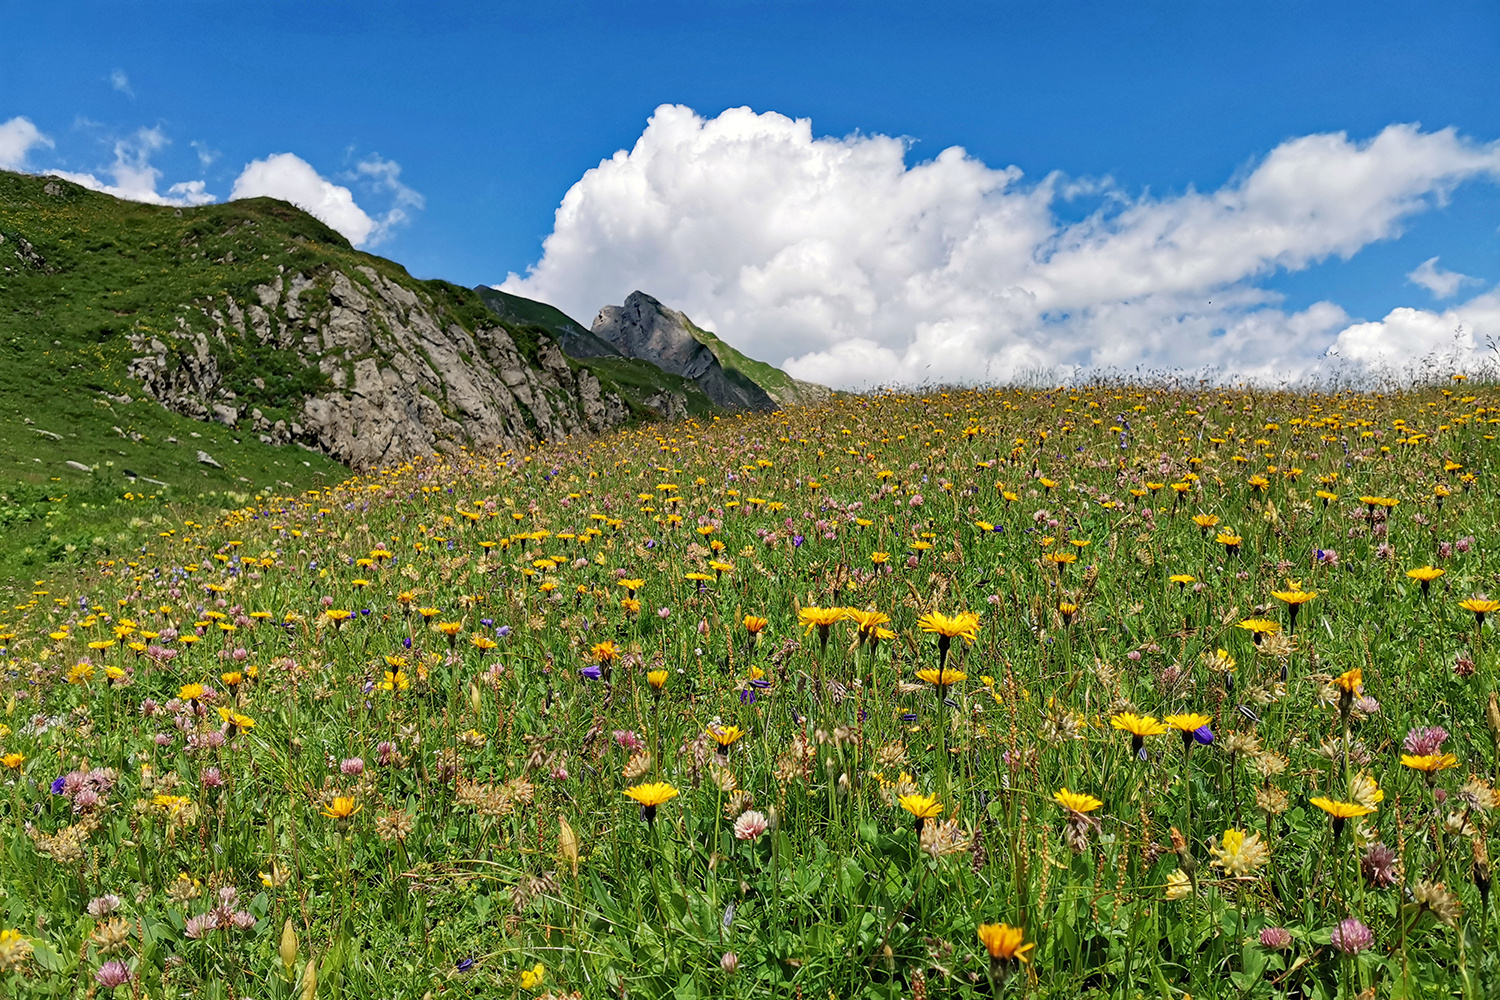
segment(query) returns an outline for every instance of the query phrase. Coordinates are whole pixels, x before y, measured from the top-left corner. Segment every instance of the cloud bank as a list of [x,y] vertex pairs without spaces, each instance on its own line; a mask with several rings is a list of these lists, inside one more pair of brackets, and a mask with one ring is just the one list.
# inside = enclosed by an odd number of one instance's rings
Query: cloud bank
[[54,144],[50,138],[41,133],[35,124],[25,117],[16,116],[0,124],[0,169],[15,170],[23,169],[30,151],[40,147],[51,148]]
[[206,184],[202,179],[172,184],[164,194],[156,191],[163,172],[151,163],[152,155],[170,143],[161,128],[139,129],[130,136],[116,141],[113,146],[114,160],[104,171],[114,183],[103,182],[93,173],[50,169],[49,174],[67,179],[86,187],[124,199],[161,205],[191,206],[210,203],[216,200],[206,189]]
[[234,183],[228,200],[265,196],[281,199],[301,208],[344,235],[355,245],[365,244],[376,230],[377,222],[357,205],[350,189],[325,179],[306,161],[291,153],[281,153],[248,163]]
[[[310,163],[292,153],[280,153],[249,162],[234,180],[228,200],[260,196],[276,197],[302,208],[345,236],[354,246],[373,247],[389,237],[426,204],[422,195],[401,181],[402,166],[377,154],[356,163],[341,179],[360,187],[364,194],[389,204],[387,211],[373,216],[357,203],[352,189],[323,177]],[[209,204],[218,200],[202,178],[176,182],[159,191],[165,173],[151,161],[172,143],[162,127],[142,128],[108,143],[113,155],[110,163],[90,171],[30,166],[35,151],[55,148],[55,142],[27,118],[19,116],[0,122],[0,169],[20,171],[34,169],[125,200],[182,207]],[[201,170],[207,170],[222,155],[202,141],[190,142]],[[118,70],[110,77],[115,88],[129,93],[129,80]]]
[[[1001,380],[1039,369],[1087,367],[1217,368],[1259,378],[1309,372],[1326,353],[1368,365],[1410,360],[1421,344],[1449,344],[1462,322],[1474,347],[1500,330],[1500,314],[1490,293],[1441,313],[1402,309],[1375,323],[1355,323],[1330,301],[1291,312],[1257,282],[1278,270],[1297,270],[1399,235],[1406,220],[1444,202],[1457,185],[1476,178],[1500,179],[1500,143],[1479,144],[1456,133],[1395,124],[1363,142],[1338,132],[1288,139],[1217,190],[1160,197],[1124,193],[1109,182],[1071,182],[1058,173],[1029,182],[1016,167],[993,169],[956,147],[908,168],[904,141],[884,136],[814,137],[810,121],[739,108],[707,120],[684,106],[658,107],[637,142],[588,172],[565,195],[539,262],[523,276],[511,274],[499,288],[553,303],[582,319],[640,287],[796,376],[843,387],[895,382]],[[1098,199],[1102,206],[1080,221],[1063,221],[1057,207],[1079,195]],[[1412,273],[1438,282],[1437,293],[1451,284],[1432,260]]]

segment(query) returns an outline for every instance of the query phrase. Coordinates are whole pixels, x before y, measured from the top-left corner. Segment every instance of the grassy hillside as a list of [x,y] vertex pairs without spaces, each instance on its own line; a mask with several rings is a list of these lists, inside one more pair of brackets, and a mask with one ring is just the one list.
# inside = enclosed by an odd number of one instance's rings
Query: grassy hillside
[[[209,294],[248,289],[275,276],[277,266],[310,266],[327,257],[371,260],[322,223],[281,203],[263,199],[181,210],[125,202],[58,180],[0,172],[0,412],[0,576],[128,545],[141,530],[129,527],[165,502],[234,506],[235,498],[258,493],[295,491],[341,481],[348,470],[319,454],[296,447],[272,448],[254,436],[170,413],[146,397],[127,375],[129,330],[171,333],[181,304]],[[275,370],[289,359],[267,357],[264,370]],[[215,460],[219,468],[199,461],[200,450]]]
[[502,320],[519,325],[541,327],[555,339],[564,352],[573,357],[620,356],[620,351],[591,333],[589,327],[573,319],[554,306],[484,286],[478,286],[473,290],[485,304]]
[[1041,392],[990,389],[842,397],[827,405],[679,423],[668,442],[634,431],[544,447],[509,465],[466,454],[369,474],[327,491],[168,526],[125,565],[103,561],[77,580],[0,589],[0,858],[0,997],[330,998],[952,998],[956,1000],[1310,1000],[1500,996],[1491,863],[1500,847],[1496,761],[1500,516],[1500,392],[1488,384],[1372,395],[1116,385]]
[[750,358],[714,334],[695,325],[690,320],[686,323],[694,337],[712,351],[730,377],[744,380],[757,385],[781,405],[810,404],[825,401],[829,396],[828,389],[795,379],[771,364]]

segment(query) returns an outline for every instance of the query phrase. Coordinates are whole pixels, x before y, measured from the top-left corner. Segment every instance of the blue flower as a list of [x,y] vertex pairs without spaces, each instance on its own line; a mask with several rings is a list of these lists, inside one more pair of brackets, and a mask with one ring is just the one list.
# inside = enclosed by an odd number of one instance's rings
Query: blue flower
[[62,794],[66,783],[66,777],[62,776],[55,779],[50,786],[50,792],[55,795]]
[[598,680],[602,678],[602,670],[600,666],[596,665],[592,665],[580,669],[579,673],[582,677],[592,680]]
[[1193,731],[1193,737],[1195,741],[1201,745],[1210,745],[1214,742],[1215,736],[1211,729],[1207,724]]
[[456,963],[456,969],[460,972],[468,972],[475,965],[475,959],[471,957],[467,957]]
[[803,545],[805,540],[804,536],[800,534],[793,535],[792,541],[794,548],[799,548]]

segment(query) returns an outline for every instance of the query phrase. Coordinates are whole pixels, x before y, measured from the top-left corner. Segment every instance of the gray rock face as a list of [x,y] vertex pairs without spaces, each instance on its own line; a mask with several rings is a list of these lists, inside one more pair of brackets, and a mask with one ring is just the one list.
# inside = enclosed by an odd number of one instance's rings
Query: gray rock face
[[[348,273],[338,270],[281,276],[252,290],[252,297],[195,303],[179,321],[179,334],[170,345],[158,337],[135,337],[131,373],[151,396],[175,412],[232,426],[247,420],[260,439],[278,444],[297,442],[324,452],[358,469],[393,464],[421,455],[471,448],[503,451],[609,429],[629,419],[628,404],[586,371],[575,372],[557,346],[544,338],[533,360],[524,357],[503,327],[482,325],[472,330],[461,325],[422,289],[398,283],[367,266]],[[319,369],[329,387],[294,403],[295,412],[274,421],[260,409],[235,400],[219,361],[238,347],[258,346],[296,352],[304,365]],[[274,375],[258,373],[254,383],[261,390]]]
[[760,387],[726,372],[711,349],[694,337],[686,317],[643,292],[635,291],[625,301],[624,306],[605,306],[593,322],[591,332],[627,357],[643,359],[670,373],[693,379],[716,404],[734,409],[774,410],[776,402]]

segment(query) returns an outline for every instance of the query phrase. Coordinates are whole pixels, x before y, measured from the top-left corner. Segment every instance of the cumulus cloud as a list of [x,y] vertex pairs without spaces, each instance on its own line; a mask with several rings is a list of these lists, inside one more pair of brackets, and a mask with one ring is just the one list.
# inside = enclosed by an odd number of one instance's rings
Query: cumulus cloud
[[388,194],[392,200],[392,208],[378,217],[373,217],[357,204],[352,191],[323,177],[306,161],[291,153],[280,153],[249,163],[234,183],[229,199],[267,196],[282,199],[308,212],[345,236],[355,246],[372,247],[389,236],[393,228],[409,219],[409,210],[420,209],[424,203],[423,196],[400,182],[401,167],[394,162],[374,156],[358,164],[350,179],[365,181],[372,190]]
[[1349,325],[1339,333],[1330,354],[1369,368],[1399,368],[1415,359],[1428,359],[1459,367],[1485,360],[1494,361],[1500,354],[1500,291],[1492,290],[1441,312],[1405,307],[1396,308],[1380,320]]
[[52,140],[41,132],[28,118],[18,116],[0,123],[0,169],[15,170],[22,170],[28,154],[32,149],[42,147],[51,148],[54,144]]
[[119,92],[123,93],[132,98],[136,97],[126,73],[120,69],[114,69],[110,76],[110,82],[113,89]]
[[301,208],[342,234],[356,245],[365,244],[376,227],[376,222],[356,204],[351,191],[324,178],[306,161],[292,153],[280,153],[249,163],[235,180],[229,200],[262,196],[278,198]]
[[[1479,144],[1448,130],[1396,124],[1361,142],[1339,132],[1288,139],[1217,190],[1159,197],[1129,194],[1103,181],[1071,181],[1057,174],[1029,182],[1016,167],[991,168],[955,146],[927,162],[906,166],[907,144],[887,136],[814,137],[810,121],[739,108],[707,120],[684,106],[659,107],[636,143],[587,172],[565,195],[539,262],[524,275],[511,274],[500,288],[551,302],[582,318],[640,287],[796,376],[843,386],[896,381],[1004,379],[1035,369],[1215,366],[1253,377],[1305,372],[1351,325],[1340,306],[1324,302],[1291,312],[1257,282],[1278,270],[1295,270],[1399,235],[1406,220],[1446,200],[1456,186],[1475,177],[1500,178],[1500,144]],[[1082,221],[1062,221],[1056,205],[1081,194],[1099,199],[1101,207]]]
[[158,192],[157,187],[163,172],[151,163],[152,155],[167,146],[169,141],[164,132],[158,128],[140,129],[128,137],[116,140],[113,147],[114,159],[112,164],[103,170],[113,181],[108,184],[93,173],[52,170],[47,173],[123,199],[162,205],[188,206],[206,204],[216,199],[205,190],[205,181],[197,180],[174,183],[163,193]]
[[1441,299],[1453,297],[1464,284],[1479,283],[1478,279],[1456,272],[1443,270],[1438,265],[1439,257],[1435,256],[1425,261],[1406,275],[1409,281],[1427,289],[1436,298]]

